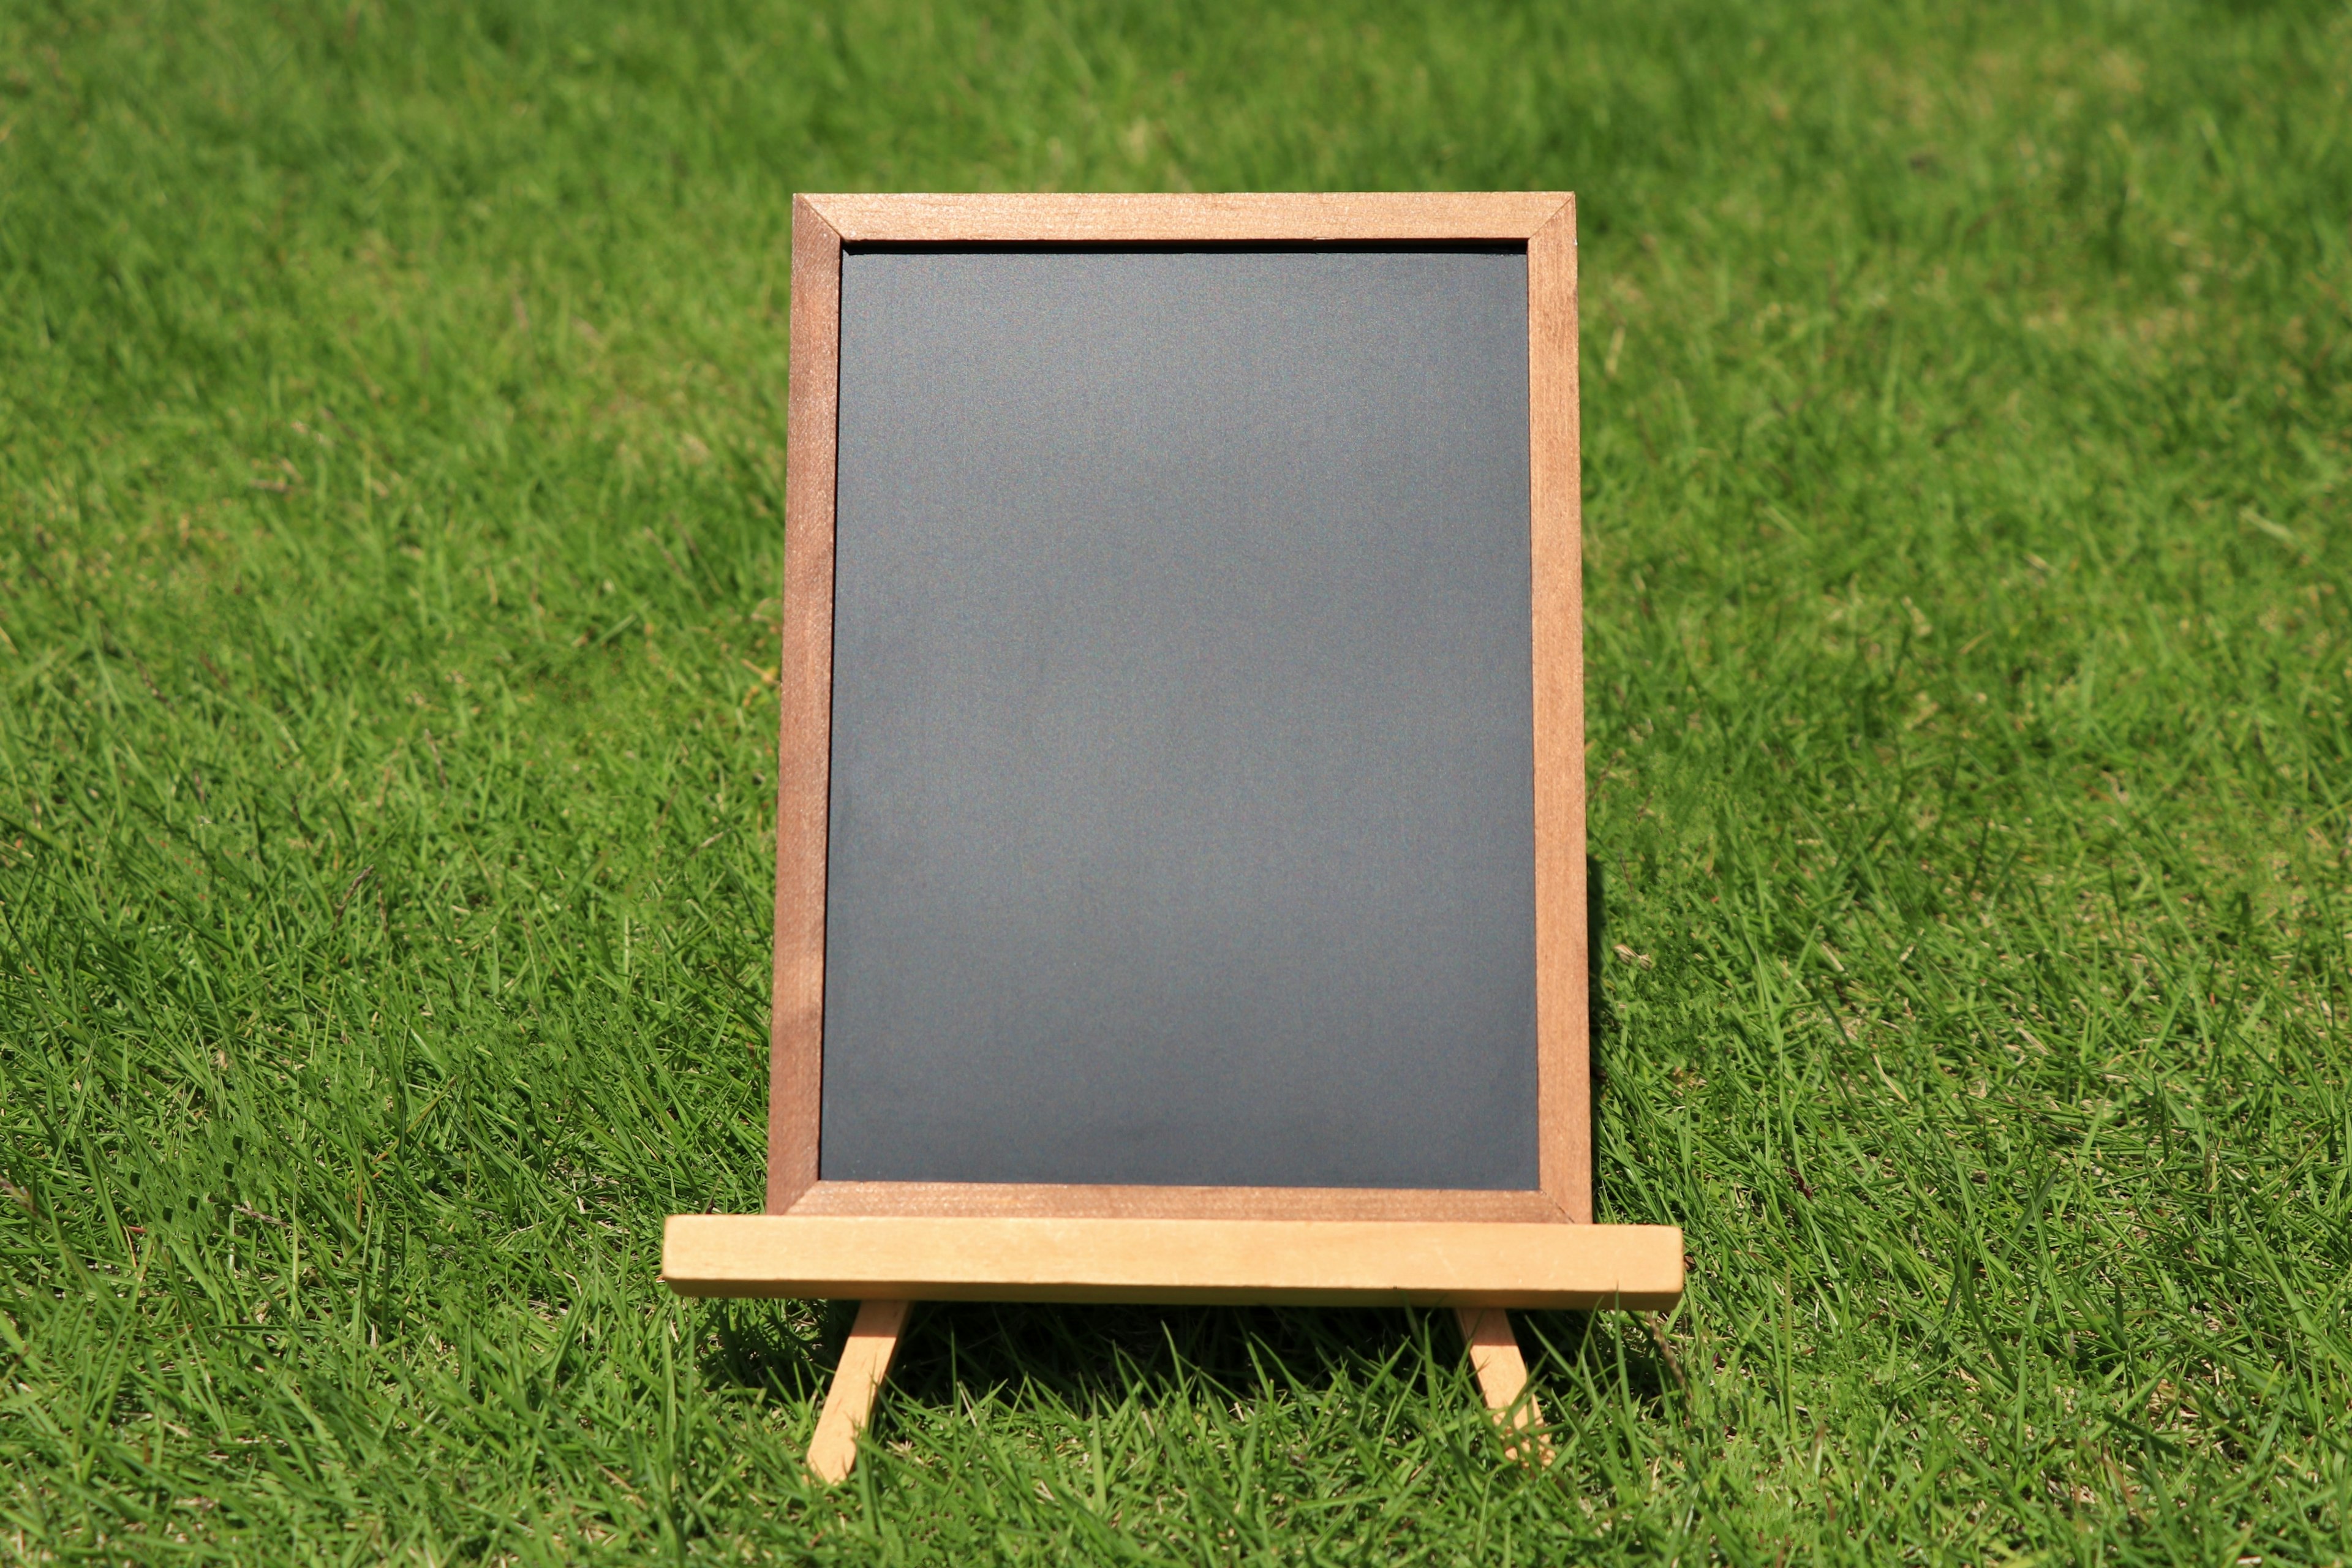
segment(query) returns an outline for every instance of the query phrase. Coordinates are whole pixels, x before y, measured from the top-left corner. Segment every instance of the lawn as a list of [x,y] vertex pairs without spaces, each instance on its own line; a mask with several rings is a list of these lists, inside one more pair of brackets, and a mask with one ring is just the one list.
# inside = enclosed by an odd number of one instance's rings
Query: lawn
[[[1602,1562],[2343,1563],[2352,1548],[2352,15],[2336,5],[669,5],[505,0],[476,6],[0,2],[0,1555],[14,1561]],[[1581,212],[1592,853],[1606,887],[1599,1187],[1604,1217],[1685,1226],[1693,1269],[1677,1313],[1525,1318],[1557,1464],[1506,1462],[1443,1314],[962,1307],[921,1314],[854,1481],[827,1492],[797,1469],[845,1308],[678,1302],[655,1279],[666,1213],[756,1208],[761,1194],[790,193],[797,189],[1424,188],[1573,188]]]

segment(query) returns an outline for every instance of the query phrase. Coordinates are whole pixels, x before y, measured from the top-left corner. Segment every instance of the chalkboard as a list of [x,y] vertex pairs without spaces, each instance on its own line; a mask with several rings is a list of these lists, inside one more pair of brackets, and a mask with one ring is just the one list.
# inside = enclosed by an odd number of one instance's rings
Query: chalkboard
[[819,1173],[821,1180],[1532,1190],[1538,1184],[1527,258],[1524,246],[1407,247],[853,247],[841,258],[830,785]]
[[813,1475],[845,1477],[917,1300],[1420,1305],[1451,1308],[1507,1456],[1548,1454],[1507,1308],[1671,1309],[1684,1287],[1679,1228],[1593,1223],[1588,1062],[1575,220],[1566,192],[1088,195],[824,195],[794,200],[767,1212],[670,1215],[662,1275],[682,1295],[854,1298],[861,1303],[808,1448]]
[[770,1215],[1465,1223],[1590,1221],[1572,200],[1557,193],[1423,195],[822,196],[795,205],[768,1209]]

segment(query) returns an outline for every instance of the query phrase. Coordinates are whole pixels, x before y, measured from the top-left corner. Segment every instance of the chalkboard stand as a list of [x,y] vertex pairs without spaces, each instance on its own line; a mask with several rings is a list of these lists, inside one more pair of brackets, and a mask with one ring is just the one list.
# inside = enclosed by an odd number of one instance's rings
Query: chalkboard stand
[[[1531,1458],[1548,1453],[1507,1309],[1665,1310],[1680,1300],[1685,1265],[1678,1227],[1593,1224],[1588,1030],[1574,205],[1565,193],[1157,196],[805,195],[795,201],[778,815],[778,870],[766,1213],[670,1216],[662,1276],[683,1296],[854,1300],[862,1303],[809,1452],[812,1471],[829,1480],[846,1475],[916,1300],[1444,1307],[1454,1309],[1484,1399],[1506,1426],[1506,1450]],[[1061,251],[1496,251],[1525,253],[1527,493],[1532,678],[1534,1099],[1528,1185],[1454,1187],[1097,1184],[1007,1180],[848,1180],[819,1172],[825,1065],[827,887],[834,735],[835,548],[845,246],[897,253],[1046,247]]]

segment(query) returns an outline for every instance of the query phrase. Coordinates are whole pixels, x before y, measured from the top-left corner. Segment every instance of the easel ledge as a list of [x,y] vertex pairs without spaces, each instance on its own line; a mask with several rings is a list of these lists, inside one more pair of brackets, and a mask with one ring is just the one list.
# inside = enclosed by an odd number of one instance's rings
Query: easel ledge
[[688,1215],[667,1218],[661,1275],[682,1296],[1083,1302],[1420,1306],[1654,1310],[1674,1307],[1684,1289],[1683,1233],[1675,1226],[1487,1222],[748,1215]]

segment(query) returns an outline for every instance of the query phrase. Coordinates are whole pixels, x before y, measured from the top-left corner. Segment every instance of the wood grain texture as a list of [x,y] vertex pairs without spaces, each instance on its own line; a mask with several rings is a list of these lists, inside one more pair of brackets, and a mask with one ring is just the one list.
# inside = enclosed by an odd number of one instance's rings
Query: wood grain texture
[[666,1232],[662,1277],[683,1296],[1326,1305],[1397,1305],[1664,1310],[1680,1299],[1684,1275],[1681,1230],[1669,1226],[1402,1222],[749,1215],[671,1215]]
[[1572,198],[1528,242],[1531,557],[1533,598],[1536,932],[1541,1185],[1573,1222],[1591,1223],[1592,1209],[1586,884],[1576,240]]
[[821,1181],[803,1194],[786,1211],[796,1215],[877,1215],[1063,1218],[1227,1218],[1231,1219],[1470,1221],[1499,1223],[1562,1222],[1566,1216],[1549,1196],[1541,1192],[1507,1191],[1295,1188]]
[[786,561],[782,633],[777,820],[778,850],[772,1027],[767,1210],[780,1214],[817,1179],[828,822],[835,472],[839,370],[840,237],[803,197],[794,206],[787,443]]
[[[1485,1403],[1508,1435],[1540,1428],[1542,1419],[1539,1407],[1533,1394],[1527,1393],[1528,1374],[1525,1360],[1505,1308],[1456,1308],[1457,1321]],[[1554,1456],[1549,1436],[1537,1430],[1530,1444],[1506,1440],[1506,1457],[1535,1458],[1547,1465]]]
[[903,1332],[912,1303],[900,1298],[863,1300],[831,1383],[807,1456],[808,1468],[820,1479],[831,1485],[845,1479],[856,1464],[858,1435],[869,1425],[872,1411]]
[[847,243],[1162,243],[1510,241],[1528,239],[1544,227],[1570,198],[1560,193],[1360,193],[1234,195],[817,195],[805,196]]

